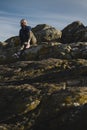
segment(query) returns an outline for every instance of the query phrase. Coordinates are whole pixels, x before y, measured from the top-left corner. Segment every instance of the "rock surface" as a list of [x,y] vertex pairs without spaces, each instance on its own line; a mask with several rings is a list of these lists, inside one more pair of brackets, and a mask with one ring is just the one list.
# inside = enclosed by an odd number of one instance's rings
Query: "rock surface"
[[[49,39],[42,41],[43,33],[48,37],[48,28],[51,26],[47,26],[47,34],[42,30],[46,30],[45,25],[41,25],[37,27],[33,31],[37,32],[38,36],[40,35],[40,39],[37,41],[39,42],[37,46],[33,46],[25,51],[25,53],[22,58],[18,59],[12,56],[14,53],[18,51],[20,47],[19,42],[19,37],[13,37],[5,41],[4,43],[0,42],[0,130],[60,130],[58,129],[65,130],[80,130],[87,129],[87,72],[87,44],[86,40],[80,41],[80,39],[76,42],[72,42],[64,44],[58,41]],[[81,28],[79,29],[77,28],[77,24],[74,29],[76,28],[76,33],[80,31],[80,29],[85,28],[81,23]],[[39,31],[43,32],[40,34]],[[50,37],[53,38],[54,36]]]
[[[83,33],[82,33],[85,29],[86,31],[86,27],[83,25],[84,24],[79,21],[74,21],[76,22],[73,22],[66,27],[62,30],[62,42],[65,43],[69,43],[81,41],[80,42],[82,41]],[[81,35],[80,33],[81,31]],[[85,40],[84,38],[83,40]]]

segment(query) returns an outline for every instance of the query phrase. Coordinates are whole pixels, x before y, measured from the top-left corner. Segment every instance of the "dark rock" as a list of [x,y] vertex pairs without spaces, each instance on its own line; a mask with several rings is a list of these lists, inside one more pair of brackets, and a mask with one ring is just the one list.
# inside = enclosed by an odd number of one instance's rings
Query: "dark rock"
[[[73,23],[67,27],[62,31],[63,35],[62,39],[64,44],[58,42],[61,37],[61,30],[59,32],[52,27],[44,24],[36,26],[33,30],[38,39],[38,46],[32,46],[26,50],[22,57],[18,59],[12,55],[20,49],[19,40],[18,36],[10,38],[4,42],[0,42],[0,130],[78,130],[87,129],[87,53],[86,30],[84,26],[81,22],[78,21]],[[72,42],[75,41],[81,41],[83,42]],[[68,37],[68,34],[72,36]],[[71,31],[68,30],[71,29]],[[66,36],[65,34],[66,31]]]
[[80,33],[77,34],[78,31],[85,30],[86,27],[79,21],[74,21],[76,22],[73,22],[67,26],[62,30],[62,36],[61,40],[62,38],[62,43],[70,43],[77,42],[81,42],[82,35],[80,39]]

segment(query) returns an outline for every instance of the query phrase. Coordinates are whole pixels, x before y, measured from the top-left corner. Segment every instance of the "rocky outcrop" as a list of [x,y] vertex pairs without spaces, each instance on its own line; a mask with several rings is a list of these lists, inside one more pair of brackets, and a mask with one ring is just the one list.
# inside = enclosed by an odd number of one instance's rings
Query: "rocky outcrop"
[[[33,30],[35,34],[38,39],[38,45],[32,46],[28,49],[24,53],[21,58],[18,59],[12,55],[20,49],[19,38],[18,36],[7,39],[4,43],[0,42],[0,130],[60,130],[58,129],[65,130],[83,130],[83,128],[87,129],[87,52],[86,31],[86,27],[82,23],[76,22],[62,30],[64,36],[66,31],[66,37],[62,37],[64,41],[63,42],[59,42],[61,39],[61,30],[59,34],[57,34],[55,29],[47,25],[40,25],[36,26]],[[69,28],[71,28],[71,34],[78,34],[78,36],[73,36],[68,38]],[[82,36],[84,42],[79,41]],[[70,42],[74,39],[76,41],[76,38],[78,42]],[[64,44],[66,40],[69,43]],[[82,30],[83,34],[80,36]],[[53,32],[53,36],[47,36],[52,35]]]
[[61,128],[62,130],[71,129],[81,130],[84,125],[86,129],[87,127],[87,115],[86,117],[87,109],[87,77],[86,78],[87,70],[87,61],[85,60],[80,59],[76,60],[64,60],[51,58],[51,59],[44,60],[38,61],[21,61],[9,64],[1,65],[0,66],[0,128],[8,130],[15,130],[13,129],[20,130],[38,130],[40,129],[45,130],[43,129],[50,130],[56,130]]
[[[37,44],[41,44],[45,42],[60,42],[64,44],[67,44],[75,42],[87,42],[87,28],[82,22],[78,21],[75,21],[65,27],[63,30],[58,30],[53,27],[46,24],[40,24],[33,28],[32,29],[32,30],[36,37],[38,42],[37,43]],[[10,38],[5,41],[7,43],[14,44],[15,46],[19,45],[19,37],[17,36],[13,36],[15,37]]]
[[37,37],[38,44],[41,44],[41,42],[51,42],[49,41],[53,42],[51,41],[58,42],[59,42],[61,38],[62,34],[63,33],[59,30],[58,30],[51,26],[44,24],[40,24],[42,25],[37,25],[34,29],[33,27],[33,31],[36,35],[36,39]]
[[45,43],[35,46],[31,46],[30,48],[26,50],[24,54],[18,59],[14,56],[14,53],[18,52],[20,47],[20,46],[15,47],[14,45],[8,46],[8,44],[4,45],[4,47],[1,43],[0,58],[0,64],[5,63],[14,62],[20,60],[41,60],[49,58],[65,59],[79,59],[77,58],[87,59],[87,42],[80,42],[68,44],[64,44],[55,42],[49,42],[51,43],[46,42]]
[[84,35],[83,31],[86,29],[84,25],[82,25],[84,24],[79,21],[74,21],[76,22],[73,22],[67,26],[62,30],[62,36],[61,40],[62,38],[62,43],[71,43],[80,41],[80,43],[83,39],[83,41],[86,40],[82,37],[84,37]]

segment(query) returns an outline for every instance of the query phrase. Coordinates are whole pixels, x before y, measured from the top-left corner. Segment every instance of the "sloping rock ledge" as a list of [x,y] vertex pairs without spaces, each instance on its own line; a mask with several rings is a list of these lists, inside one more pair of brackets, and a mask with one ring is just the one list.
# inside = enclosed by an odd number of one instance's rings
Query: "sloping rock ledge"
[[46,25],[40,25],[33,29],[38,40],[38,46],[32,46],[26,50],[24,55],[19,59],[13,56],[15,52],[16,52],[20,49],[18,37],[11,38],[4,42],[5,43],[0,42],[0,130],[61,130],[80,130],[87,129],[87,38],[86,33],[87,29],[81,22],[77,21],[69,25],[61,31],[58,31],[51,27]]

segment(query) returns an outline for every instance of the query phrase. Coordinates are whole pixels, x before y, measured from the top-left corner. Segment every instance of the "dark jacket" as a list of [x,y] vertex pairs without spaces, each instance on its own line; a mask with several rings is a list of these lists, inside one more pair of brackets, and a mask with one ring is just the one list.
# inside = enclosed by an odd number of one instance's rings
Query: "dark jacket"
[[30,38],[30,34],[31,28],[30,26],[24,26],[26,27],[22,27],[19,32],[19,36],[21,43],[22,46],[24,42],[28,42],[29,38]]

